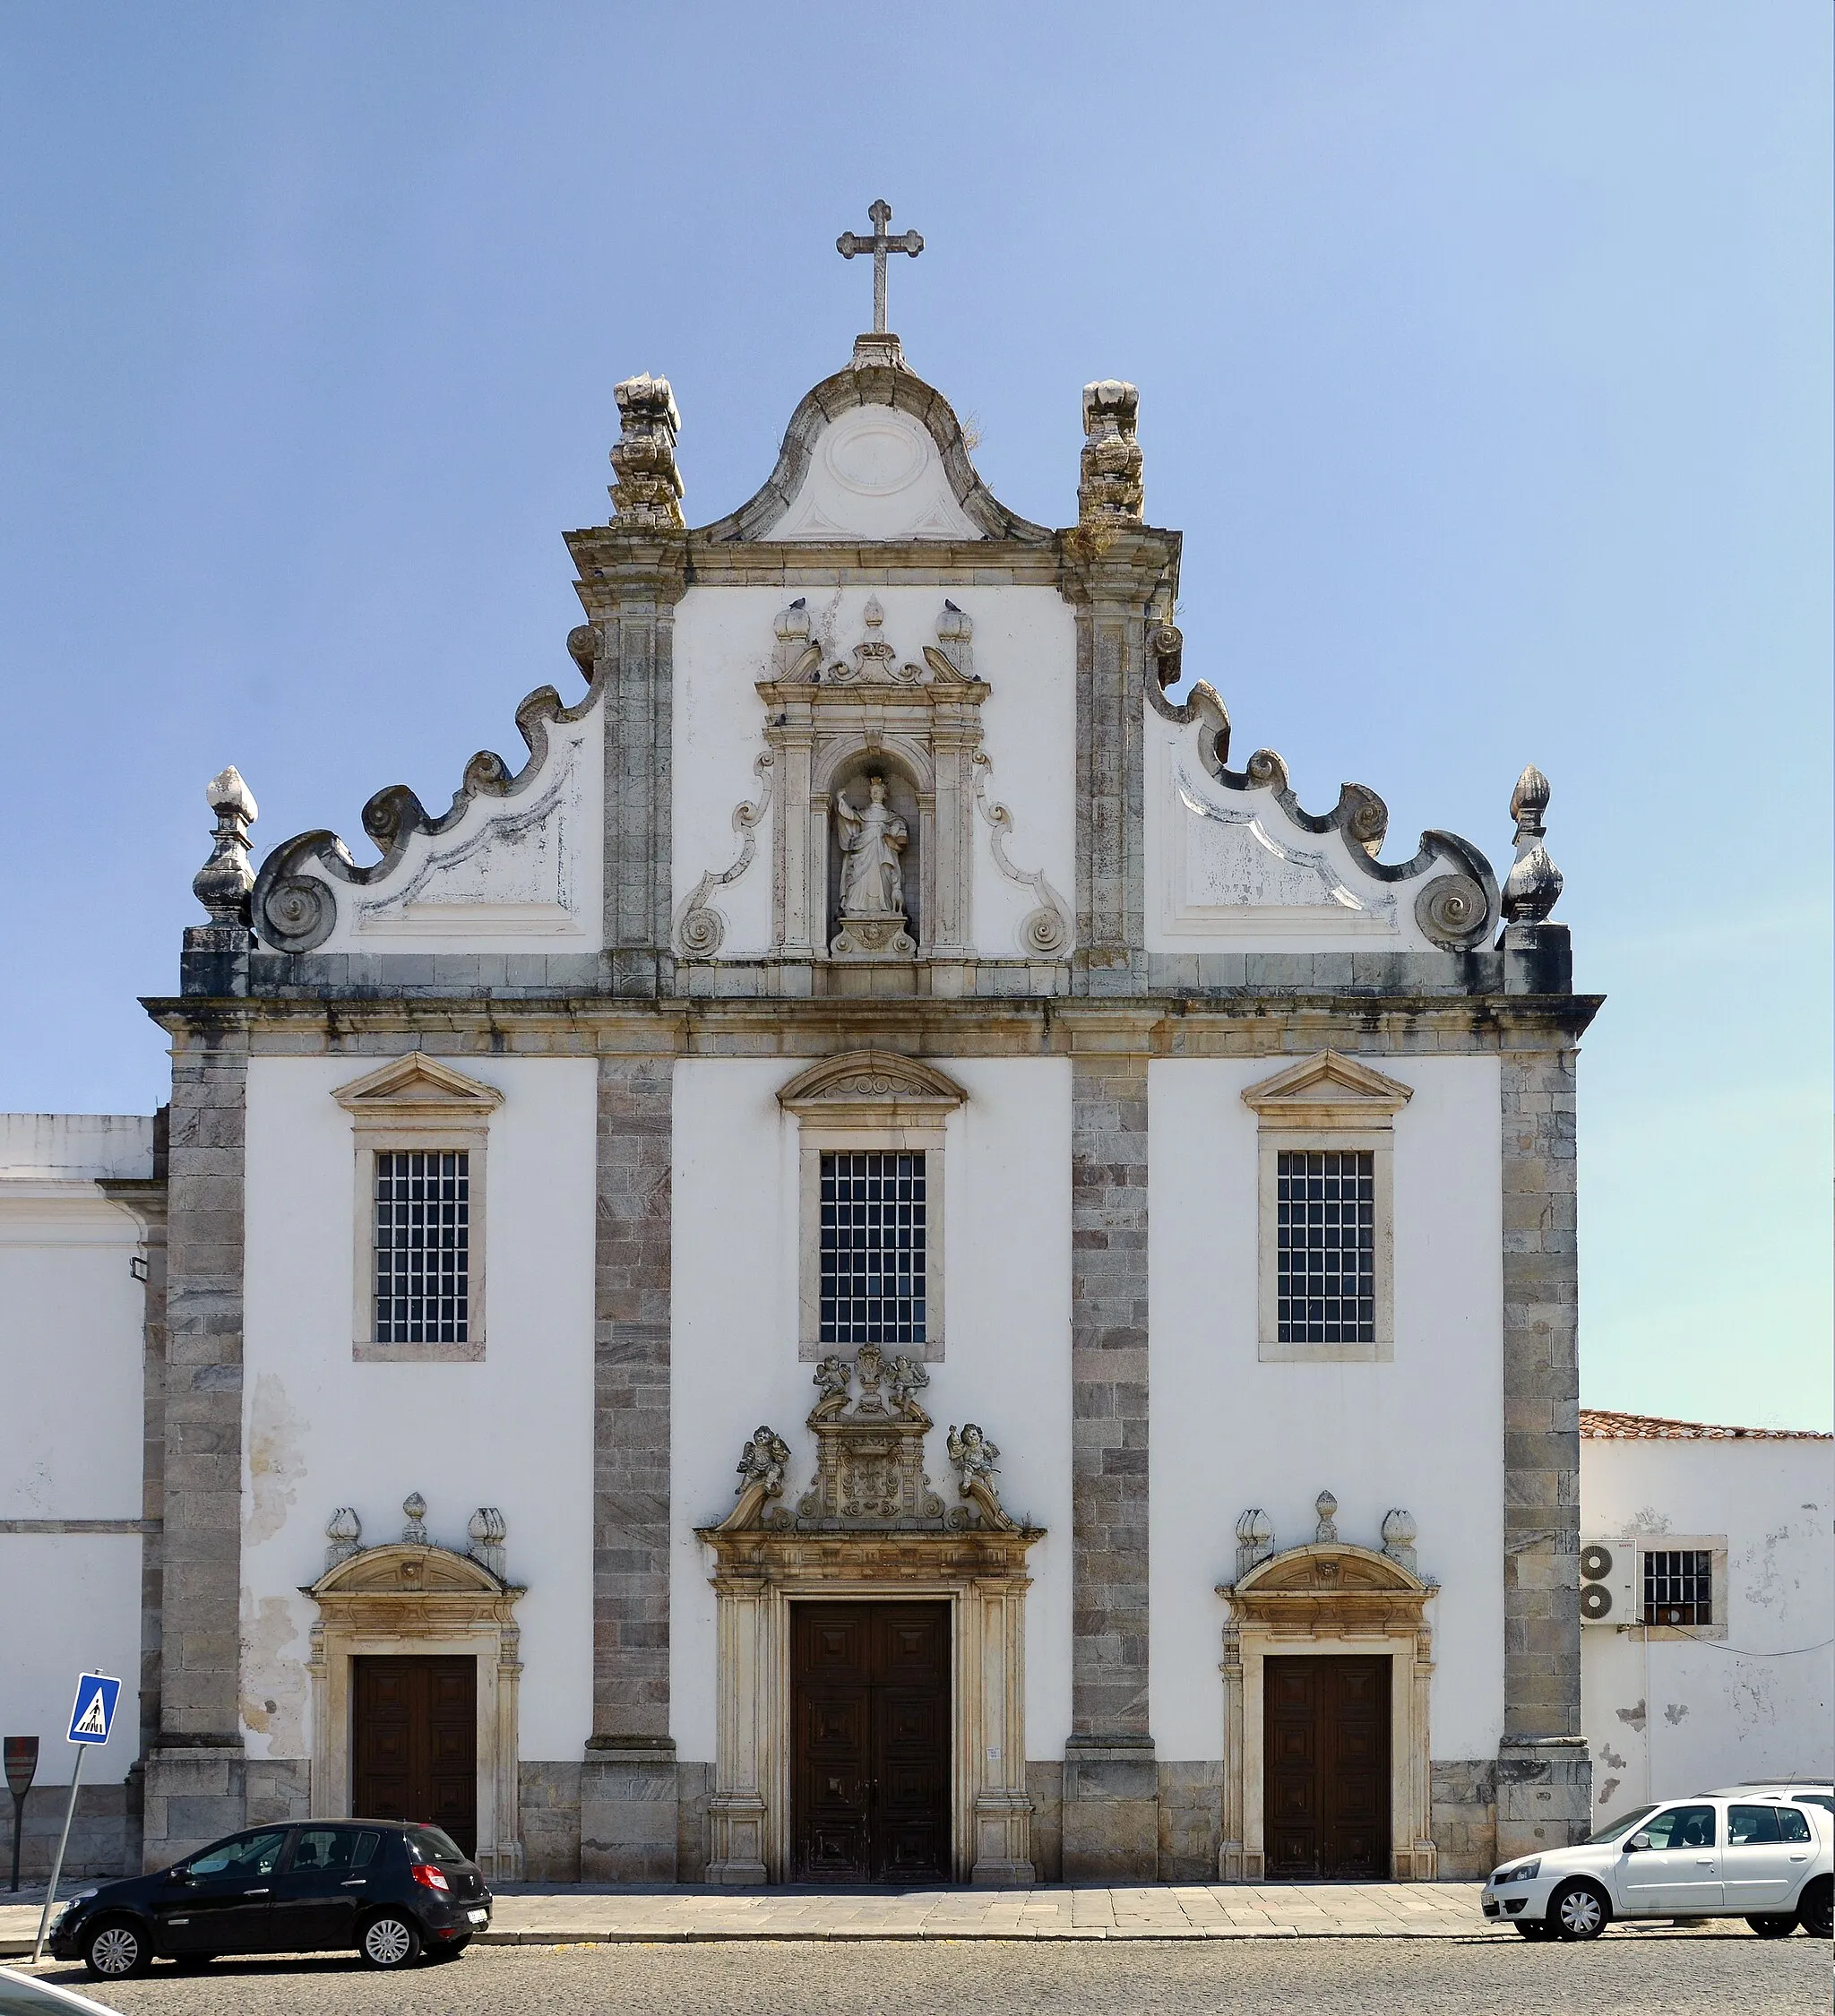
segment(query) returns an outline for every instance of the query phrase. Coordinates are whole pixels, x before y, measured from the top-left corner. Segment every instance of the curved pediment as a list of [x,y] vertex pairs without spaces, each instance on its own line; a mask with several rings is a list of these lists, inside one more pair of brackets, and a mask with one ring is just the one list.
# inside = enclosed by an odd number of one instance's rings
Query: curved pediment
[[437,1546],[395,1543],[360,1550],[330,1568],[307,1592],[314,1597],[353,1596],[476,1594],[494,1597],[502,1595],[512,1587],[473,1558]]
[[783,439],[776,468],[763,487],[740,509],[694,535],[707,542],[871,540],[1000,540],[1046,545],[1053,535],[1003,506],[975,471],[961,424],[946,399],[907,368],[895,336],[862,336],[849,366],[816,385],[799,404]]
[[1302,1595],[1312,1598],[1338,1593],[1355,1595],[1390,1593],[1426,1598],[1434,1590],[1387,1555],[1348,1543],[1311,1543],[1275,1554],[1241,1576],[1234,1586],[1235,1596]]
[[802,1072],[780,1090],[778,1098],[786,1110],[795,1113],[832,1114],[841,1107],[866,1106],[878,1109],[904,1108],[941,1113],[962,1105],[969,1097],[963,1088],[934,1065],[906,1055],[864,1049],[827,1058]]

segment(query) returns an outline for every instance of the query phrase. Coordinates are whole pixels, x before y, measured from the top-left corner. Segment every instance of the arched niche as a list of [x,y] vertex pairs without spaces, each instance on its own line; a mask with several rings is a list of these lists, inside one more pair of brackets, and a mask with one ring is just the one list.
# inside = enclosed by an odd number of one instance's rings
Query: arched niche
[[840,906],[844,856],[841,845],[841,822],[835,809],[837,797],[843,795],[858,810],[869,803],[871,780],[876,777],[884,780],[888,803],[904,823],[908,840],[900,861],[908,933],[921,951],[927,949],[934,899],[935,798],[926,775],[927,764],[903,751],[862,746],[852,752],[837,752],[822,787],[826,826],[826,895],[827,938],[831,947],[844,924]]

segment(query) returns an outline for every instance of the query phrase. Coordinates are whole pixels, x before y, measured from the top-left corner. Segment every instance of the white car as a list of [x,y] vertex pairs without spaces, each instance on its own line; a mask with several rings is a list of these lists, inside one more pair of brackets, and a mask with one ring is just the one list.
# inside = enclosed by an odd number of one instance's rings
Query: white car
[[114,2012],[102,2004],[66,1988],[9,1969],[0,1968],[0,2016],[114,2016]]
[[1762,1937],[1785,1937],[1800,1925],[1813,1936],[1830,1938],[1835,1898],[1835,1829],[1820,1805],[1796,1803],[1770,1788],[1702,1795],[1636,1809],[1598,1831],[1584,1843],[1524,1857],[1494,1870],[1481,1894],[1485,1917],[1511,1923],[1527,1939],[1592,1940],[1615,1918],[1742,1916]]

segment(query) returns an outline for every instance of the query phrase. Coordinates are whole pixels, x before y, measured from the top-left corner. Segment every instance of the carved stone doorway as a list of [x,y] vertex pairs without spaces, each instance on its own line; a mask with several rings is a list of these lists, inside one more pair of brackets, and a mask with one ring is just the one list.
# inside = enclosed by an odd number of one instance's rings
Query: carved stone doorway
[[947,1602],[791,1605],[792,1874],[797,1882],[847,1882],[946,1881],[952,1873],[951,1606]]
[[1327,1656],[1267,1658],[1263,1666],[1268,1879],[1386,1881],[1390,1874],[1390,1658]]

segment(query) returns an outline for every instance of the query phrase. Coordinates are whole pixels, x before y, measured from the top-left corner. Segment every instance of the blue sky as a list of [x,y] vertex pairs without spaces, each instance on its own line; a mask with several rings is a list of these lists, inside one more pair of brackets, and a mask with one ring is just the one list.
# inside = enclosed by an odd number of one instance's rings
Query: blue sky
[[314,825],[358,836],[362,801],[396,780],[442,804],[475,748],[515,749],[513,704],[545,680],[573,691],[562,639],[577,615],[561,530],[604,518],[615,381],[646,368],[673,380],[691,517],[706,522],[752,493],[799,395],[842,361],[869,312],[870,274],[832,249],[881,194],[927,246],[892,275],[892,318],[913,365],[979,426],[981,472],[1017,511],[1057,524],[1073,515],[1081,385],[1104,375],[1140,383],[1150,517],[1185,529],[1186,664],[1225,694],[1241,749],[1278,748],[1312,806],[1356,778],[1390,803],[1392,857],[1438,825],[1507,860],[1511,783],[1529,759],[1554,780],[1549,824],[1582,987],[1611,995],[1582,1055],[1583,1379],[1590,1403],[1762,1424],[1828,1425],[1830,1365],[1831,13],[1819,0],[1388,4],[832,6],[20,4],[0,4],[0,682],[6,724],[0,1107],[147,1110],[160,1094],[162,1045],[134,997],[169,990],[209,826],[202,784],[233,760],[261,801],[260,848]]

